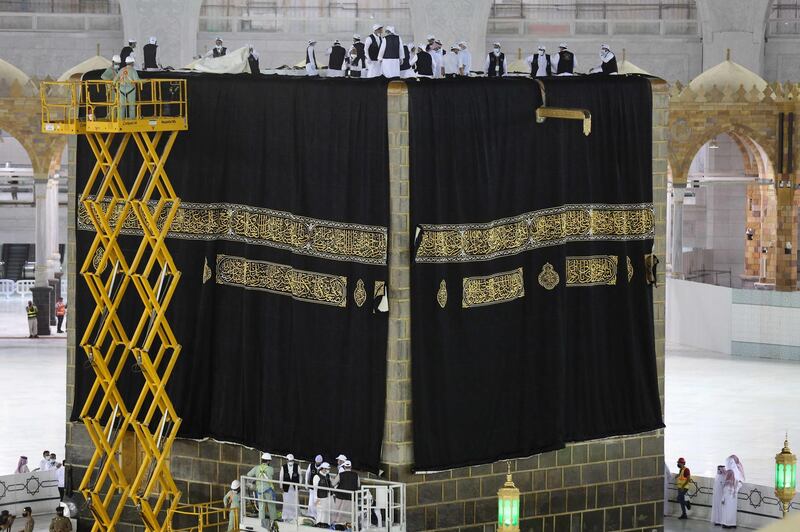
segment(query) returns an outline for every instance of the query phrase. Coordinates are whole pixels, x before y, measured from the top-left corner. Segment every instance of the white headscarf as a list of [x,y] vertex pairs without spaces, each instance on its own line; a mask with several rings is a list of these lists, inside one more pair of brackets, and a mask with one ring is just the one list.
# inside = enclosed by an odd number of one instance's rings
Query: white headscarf
[[744,468],[739,460],[739,457],[734,454],[725,459],[725,469],[727,470],[725,474],[725,483],[733,489],[737,489],[737,484],[744,483]]

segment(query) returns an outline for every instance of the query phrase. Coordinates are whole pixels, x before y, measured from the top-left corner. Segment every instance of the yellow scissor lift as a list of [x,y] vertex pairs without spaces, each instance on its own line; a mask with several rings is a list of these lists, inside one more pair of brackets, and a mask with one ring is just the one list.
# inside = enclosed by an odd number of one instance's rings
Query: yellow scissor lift
[[[42,131],[46,133],[85,135],[96,160],[79,200],[97,233],[80,269],[96,305],[79,342],[97,376],[80,415],[96,448],[79,487],[95,519],[92,531],[113,531],[119,522],[126,502],[130,499],[138,509],[147,531],[172,530],[172,518],[182,497],[169,470],[169,454],[181,422],[165,389],[181,348],[164,316],[180,277],[165,240],[180,203],[164,167],[179,131],[188,130],[186,79],[148,79],[135,82],[135,103],[128,99],[121,101],[119,84],[109,81],[43,82],[41,87]],[[134,405],[125,402],[117,386],[121,374],[132,367],[141,372],[144,384]],[[132,429],[141,452],[141,462],[134,469],[118,460],[126,435],[129,440]],[[119,164],[132,140],[143,160],[136,175],[122,176]],[[124,226],[142,236],[135,252],[125,252],[117,240]],[[124,325],[118,314],[120,307],[133,303],[143,310],[134,327]],[[194,509],[181,506],[183,514],[209,515],[209,504]]]

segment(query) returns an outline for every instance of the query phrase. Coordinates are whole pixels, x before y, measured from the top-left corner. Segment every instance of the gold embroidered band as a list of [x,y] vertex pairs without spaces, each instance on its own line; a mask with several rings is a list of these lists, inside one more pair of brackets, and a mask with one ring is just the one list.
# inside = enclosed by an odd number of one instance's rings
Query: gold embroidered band
[[345,307],[347,302],[347,277],[294,269],[288,265],[219,254],[217,258],[216,284],[241,287],[246,289],[266,291],[277,294],[290,296],[298,300],[341,307]]
[[569,286],[616,285],[617,273],[618,256],[597,255],[599,256],[579,256],[567,257],[566,262],[566,285]]
[[634,204],[590,204],[568,205],[531,212],[513,217],[477,224],[421,225],[422,235],[416,255],[416,263],[446,263],[490,260],[502,256],[514,255],[533,249],[578,241],[605,240],[619,241],[648,239],[654,237],[654,225],[653,207],[651,203]]
[[501,303],[513,300],[524,296],[523,268],[518,268],[512,271],[498,273],[487,276],[463,278],[462,308],[468,308]]
[[[195,240],[217,240],[236,241],[288,250],[299,254],[335,260],[372,264],[385,265],[387,258],[387,229],[383,227],[316,219],[295,215],[291,213],[244,205],[221,203],[204,204],[182,202],[170,229],[168,237]],[[141,234],[135,215],[132,210],[123,223],[121,234]],[[80,202],[78,210],[78,230],[94,230],[84,205]],[[116,224],[124,204],[118,202],[111,217],[112,226]],[[166,215],[166,210],[158,223],[160,228]]]

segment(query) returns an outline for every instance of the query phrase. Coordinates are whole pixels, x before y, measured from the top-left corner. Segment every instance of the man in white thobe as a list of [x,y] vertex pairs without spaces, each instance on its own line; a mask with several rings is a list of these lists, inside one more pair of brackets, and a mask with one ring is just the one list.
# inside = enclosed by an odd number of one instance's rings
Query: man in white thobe
[[368,36],[365,44],[366,52],[366,73],[362,71],[362,77],[371,78],[377,77],[382,74],[381,63],[378,57],[381,47],[382,41],[383,27],[380,23],[373,25],[373,33]]
[[316,494],[312,484],[313,479],[322,463],[324,458],[320,455],[316,455],[314,463],[310,463],[306,471],[305,478],[305,483],[309,488],[309,495],[307,515],[316,519]]
[[460,75],[465,76],[469,76],[471,71],[472,59],[471,52],[467,49],[467,45],[465,41],[460,41],[458,45],[460,49],[458,53],[459,65],[459,71]]
[[721,520],[723,491],[724,487],[726,470],[724,465],[718,465],[714,485],[712,499],[712,505],[710,518],[710,522],[716,526],[720,525]]
[[316,522],[331,525],[331,516],[332,498],[330,490],[331,484],[329,474],[330,470],[330,466],[327,462],[323,462],[320,467],[312,482],[316,495],[315,499],[316,511]]
[[[298,514],[298,486],[294,485],[300,483],[301,477],[300,469],[294,458],[293,454],[289,453],[286,457],[286,463],[281,467],[279,477],[279,484],[283,492],[282,521],[292,521],[296,519]],[[285,484],[285,482],[291,482],[292,484]]]
[[720,519],[720,523],[724,529],[735,528],[737,520],[738,493],[743,484],[745,478],[743,468],[740,461],[736,455],[731,455],[726,460],[726,471],[722,494],[722,509]]
[[551,75],[551,62],[550,57],[546,54],[546,50],[544,46],[540,45],[538,48],[537,53],[527,57],[526,62],[530,68],[531,77],[545,77]]
[[444,77],[444,60],[445,52],[443,49],[443,43],[438,39],[434,39],[434,46],[430,52],[434,61],[434,78],[440,79]]
[[573,52],[569,51],[566,42],[559,43],[559,51],[551,56],[551,60],[553,73],[558,76],[570,76],[574,75],[574,70],[577,66],[577,60]]
[[318,75],[317,64],[316,62],[314,45],[316,44],[316,40],[309,40],[306,53],[306,72],[308,76],[313,76]]
[[460,69],[458,54],[460,48],[455,44],[451,46],[450,53],[443,56],[443,68],[445,77],[455,77],[459,75]]
[[403,53],[403,43],[401,38],[395,34],[394,26],[388,26],[385,28],[386,34],[382,40],[379,50],[378,59],[381,65],[382,75],[387,78],[396,78],[400,76],[400,67],[401,57]]

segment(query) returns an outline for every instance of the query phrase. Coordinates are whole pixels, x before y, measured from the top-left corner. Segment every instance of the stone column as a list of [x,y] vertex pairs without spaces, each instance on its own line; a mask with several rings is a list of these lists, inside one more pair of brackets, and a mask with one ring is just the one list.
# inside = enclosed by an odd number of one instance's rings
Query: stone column
[[683,215],[683,209],[685,189],[684,187],[673,185],[672,200],[672,213],[671,220],[672,224],[671,233],[672,276],[678,278],[682,278],[684,273],[683,268],[682,233]]
[[48,258],[48,281],[53,289],[50,310],[50,326],[56,325],[55,308],[55,301],[60,293],[60,284],[56,275],[60,273],[60,255],[58,251],[58,238],[59,230],[58,225],[59,221],[58,212],[58,178],[54,176],[48,179],[47,185],[46,206],[48,230],[47,238],[48,242],[47,246]]
[[[794,203],[794,190],[790,188],[777,188],[777,225],[775,254],[776,252],[776,291],[797,291],[797,251],[795,247],[797,239],[798,210]],[[790,247],[787,250],[787,243]]]
[[703,32],[703,70],[707,69],[725,60],[727,49],[731,49],[733,60],[761,76],[763,72],[763,55],[766,24],[768,17],[770,0],[697,0],[698,14]]
[[36,175],[34,176],[35,220],[36,233],[35,238],[35,253],[36,257],[35,276],[35,286],[32,291],[34,305],[38,308],[38,335],[50,335],[50,323],[51,309],[54,304],[52,297],[52,289],[49,284],[50,274],[48,270],[50,254],[49,247],[50,239],[49,235],[51,226],[48,214],[47,195],[48,180],[46,176]]
[[448,49],[451,44],[466,40],[472,55],[473,70],[483,68],[483,62],[486,51],[486,31],[492,0],[410,0],[409,4],[413,34],[417,43],[426,42],[427,35],[434,34],[439,38]]
[[143,61],[141,49],[151,36],[158,38],[158,62],[164,66],[182,67],[190,63],[196,51],[197,34],[199,25],[199,16],[202,0],[120,0],[120,8],[123,20],[124,39],[137,39],[138,45],[135,52],[137,64]]

